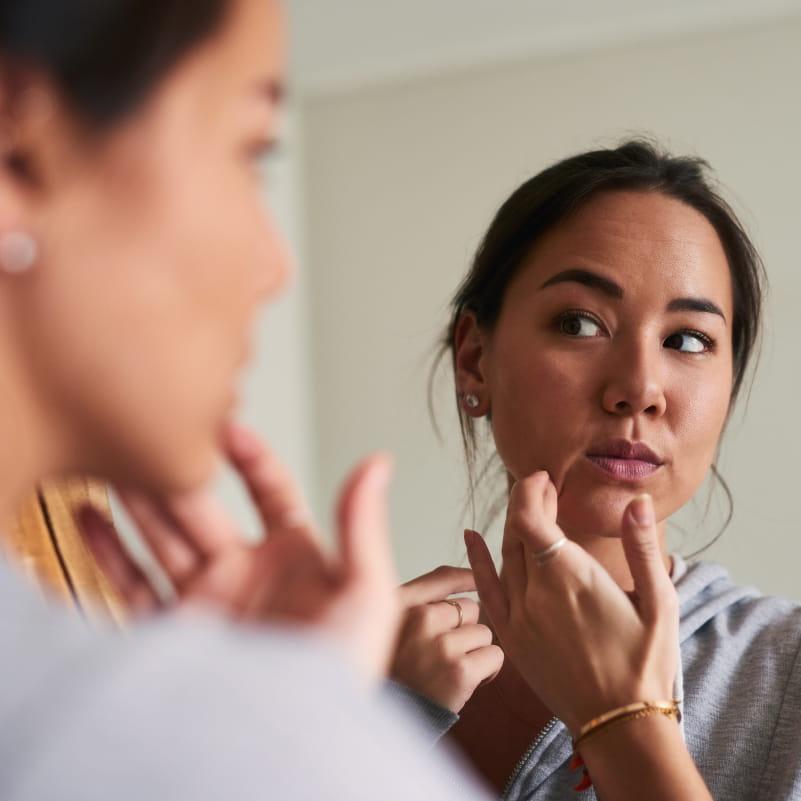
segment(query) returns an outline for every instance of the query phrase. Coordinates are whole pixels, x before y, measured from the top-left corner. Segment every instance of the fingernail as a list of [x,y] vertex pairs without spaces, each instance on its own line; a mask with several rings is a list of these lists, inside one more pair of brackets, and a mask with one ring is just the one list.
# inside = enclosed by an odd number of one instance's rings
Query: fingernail
[[642,494],[635,498],[630,507],[631,516],[635,522],[642,527],[647,527],[654,524],[655,519],[652,501],[650,495],[646,494]]
[[464,539],[466,547],[469,548],[473,546],[477,538],[480,538],[480,534],[474,530],[470,529],[464,529]]

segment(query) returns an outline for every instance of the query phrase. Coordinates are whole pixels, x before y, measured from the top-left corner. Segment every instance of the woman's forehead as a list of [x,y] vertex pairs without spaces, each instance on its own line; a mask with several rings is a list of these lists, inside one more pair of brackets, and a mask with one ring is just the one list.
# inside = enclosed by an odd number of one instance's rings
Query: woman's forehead
[[726,254],[715,228],[701,213],[683,202],[656,192],[606,192],[591,199],[545,234],[533,249],[527,261],[527,283],[539,286],[561,270],[576,268],[591,268],[624,287],[654,294],[699,292],[718,295],[721,303],[731,295],[731,276]]

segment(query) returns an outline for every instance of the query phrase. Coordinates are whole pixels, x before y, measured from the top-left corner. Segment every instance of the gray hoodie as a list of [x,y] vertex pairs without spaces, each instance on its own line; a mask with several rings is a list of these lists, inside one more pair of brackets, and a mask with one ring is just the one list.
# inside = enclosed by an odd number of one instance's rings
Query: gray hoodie
[[[680,600],[680,637],[681,657],[676,683],[677,697],[684,697],[682,729],[687,746],[715,801],[801,801],[801,604],[780,598],[764,596],[754,587],[736,585],[722,566],[704,561],[688,563],[675,552],[672,578]],[[581,776],[568,768],[573,746],[565,725],[555,718],[534,739],[528,752],[523,755],[502,796],[505,801],[595,801],[595,790],[577,794],[572,788]],[[435,738],[443,735],[459,718],[409,690],[399,690],[428,722]]]

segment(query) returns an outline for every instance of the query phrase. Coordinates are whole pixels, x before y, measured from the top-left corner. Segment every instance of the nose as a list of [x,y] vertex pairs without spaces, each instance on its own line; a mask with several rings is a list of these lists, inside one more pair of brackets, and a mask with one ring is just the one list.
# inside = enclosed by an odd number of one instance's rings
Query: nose
[[630,416],[645,415],[651,417],[660,417],[666,412],[666,400],[661,372],[661,345],[656,349],[652,343],[639,342],[611,354],[610,364],[603,390],[602,403],[606,412],[618,416]]

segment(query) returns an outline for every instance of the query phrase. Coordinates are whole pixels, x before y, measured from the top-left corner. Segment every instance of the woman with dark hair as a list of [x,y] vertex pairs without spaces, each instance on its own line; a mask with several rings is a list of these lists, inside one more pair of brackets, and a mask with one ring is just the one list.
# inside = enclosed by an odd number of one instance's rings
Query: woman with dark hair
[[[124,489],[134,515],[147,520],[151,545],[184,597],[258,625],[231,626],[210,613],[152,622],[122,637],[94,630],[45,606],[3,568],[0,574],[0,796],[6,801],[76,799],[354,799],[383,798],[476,798],[468,783],[459,794],[448,788],[444,767],[423,758],[409,727],[396,713],[368,702],[362,687],[384,675],[399,618],[385,515],[388,460],[376,455],[355,471],[343,490],[338,516],[341,550],[335,558],[323,553],[293,481],[256,437],[230,422],[234,408],[234,382],[247,354],[249,331],[258,305],[279,293],[289,272],[283,246],[262,203],[258,163],[274,138],[282,83],[284,38],[280,7],[271,0],[3,0],[0,9],[0,498],[0,530],[7,527],[17,506],[41,481],[78,474],[111,481]],[[222,512],[197,489],[210,477],[221,449],[239,470],[271,536],[260,547],[247,547]],[[87,510],[84,524],[101,555],[109,546],[102,518]],[[145,583],[126,597],[135,611],[158,605]],[[142,576],[122,562],[112,577],[125,592]]]
[[[746,379],[758,339],[764,282],[761,261],[733,211],[712,185],[704,161],[667,155],[647,141],[633,141],[565,159],[518,187],[497,213],[457,294],[444,346],[451,355],[472,488],[479,490],[489,471],[473,476],[485,443],[499,460],[509,486],[500,577],[482,538],[470,530],[465,535],[472,570],[444,567],[403,586],[406,619],[391,671],[438,733],[455,744],[506,800],[567,799],[594,785],[601,799],[801,799],[801,606],[734,584],[721,566],[667,552],[665,522],[694,496],[715,464],[721,436]],[[477,589],[481,604],[451,594]]]

